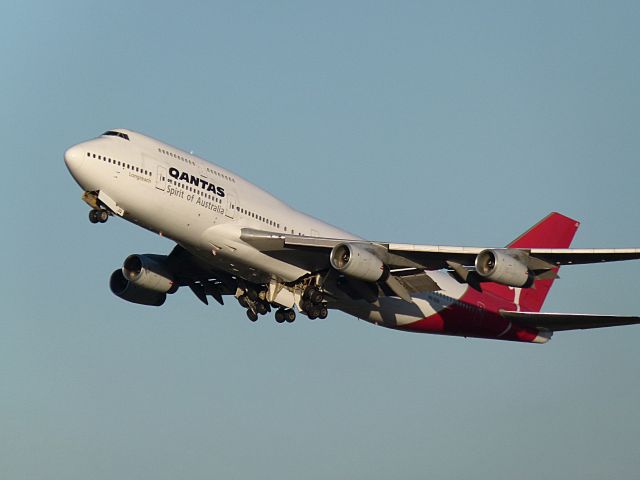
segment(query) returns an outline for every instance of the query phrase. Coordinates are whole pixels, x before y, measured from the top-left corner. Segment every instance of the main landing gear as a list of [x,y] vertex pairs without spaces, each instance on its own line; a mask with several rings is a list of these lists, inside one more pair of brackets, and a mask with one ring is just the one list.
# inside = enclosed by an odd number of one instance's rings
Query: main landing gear
[[109,216],[109,212],[105,210],[93,209],[89,212],[89,221],[94,224],[99,223],[104,223],[108,220]]
[[[254,322],[257,321],[260,315],[264,315],[270,311],[270,308],[264,308],[262,304],[259,303],[254,306],[247,306],[246,314],[250,321]],[[279,308],[275,313],[276,322],[281,323],[287,322],[290,323],[296,320],[296,312],[292,309]]]
[[275,316],[276,322],[281,323],[285,322],[290,323],[295,322],[296,314],[293,309],[288,309],[280,308],[276,311]]
[[304,313],[312,320],[317,318],[324,319],[328,317],[328,310],[325,304],[323,303],[324,297],[321,291],[312,286],[306,289],[303,294],[303,299],[300,305]]
[[248,289],[244,294],[238,297],[238,301],[242,307],[246,308],[247,317],[253,322],[257,321],[260,315],[265,315],[271,311],[271,306],[266,300],[266,292],[262,291],[257,291],[253,289]]
[[[271,304],[266,300],[267,296],[266,290],[260,290],[252,288],[247,288],[242,295],[237,298],[241,306],[246,309],[246,316],[253,322],[258,320],[259,316],[265,315],[271,311],[272,306],[276,308],[277,304]],[[328,310],[324,298],[323,292],[316,287],[310,286],[304,291],[300,305],[301,312],[313,320],[317,318],[324,319],[328,317]],[[275,312],[275,319],[277,323],[291,323],[295,321],[296,317],[296,312],[291,308],[280,307]]]

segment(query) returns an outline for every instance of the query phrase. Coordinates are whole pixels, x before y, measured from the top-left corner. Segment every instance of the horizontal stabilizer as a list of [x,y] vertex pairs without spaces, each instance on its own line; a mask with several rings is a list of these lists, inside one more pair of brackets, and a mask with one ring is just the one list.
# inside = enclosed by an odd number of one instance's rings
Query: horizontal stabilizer
[[634,316],[601,315],[593,314],[551,313],[518,312],[516,311],[500,311],[501,316],[522,326],[557,331],[598,328],[638,324],[640,323],[640,317]]

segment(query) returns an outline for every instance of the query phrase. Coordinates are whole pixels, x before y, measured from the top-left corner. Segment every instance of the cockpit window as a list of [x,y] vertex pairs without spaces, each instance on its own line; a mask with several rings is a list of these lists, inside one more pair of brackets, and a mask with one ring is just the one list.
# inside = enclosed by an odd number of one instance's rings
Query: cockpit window
[[103,136],[116,136],[124,139],[129,141],[129,137],[127,134],[119,132],[113,131],[108,131],[104,133],[103,132]]

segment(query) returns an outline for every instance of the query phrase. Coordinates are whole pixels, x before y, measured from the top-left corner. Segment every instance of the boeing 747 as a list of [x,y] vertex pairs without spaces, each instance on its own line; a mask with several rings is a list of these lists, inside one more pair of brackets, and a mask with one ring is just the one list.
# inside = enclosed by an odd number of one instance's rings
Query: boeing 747
[[545,343],[555,331],[639,324],[640,317],[539,312],[561,266],[640,259],[640,249],[569,249],[580,223],[559,213],[550,214],[505,247],[466,247],[395,243],[365,240],[294,209],[261,188],[222,167],[150,137],[125,129],[115,129],[69,148],[64,155],[66,165],[83,192],[83,199],[91,208],[88,219],[95,225],[117,216],[174,241],[176,245],[168,255],[132,253],[110,277],[110,290],[121,299],[142,305],[159,306],[181,287],[187,287],[206,305],[210,297],[223,304],[223,296],[235,297],[252,321],[273,311],[277,323],[294,322],[297,312],[311,319],[326,318],[330,309],[337,309],[377,325],[405,331],[539,343]]

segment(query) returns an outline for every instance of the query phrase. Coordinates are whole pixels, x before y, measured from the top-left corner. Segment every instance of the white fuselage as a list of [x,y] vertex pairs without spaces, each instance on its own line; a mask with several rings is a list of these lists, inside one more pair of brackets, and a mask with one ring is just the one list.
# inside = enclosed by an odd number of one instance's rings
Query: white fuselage
[[263,254],[240,240],[240,229],[247,228],[283,233],[334,238],[357,238],[352,235],[292,208],[262,189],[223,168],[154,139],[131,131],[118,129],[127,133],[128,139],[105,136],[74,146],[65,156],[72,158],[70,168],[75,179],[85,191],[98,191],[114,200],[123,211],[124,218],[171,239],[220,268],[250,280],[261,277],[260,281],[269,281],[271,276],[290,283],[306,273],[298,268]]
[[[241,240],[241,229],[247,228],[293,235],[346,239],[358,239],[354,235],[295,210],[264,190],[223,168],[157,140],[129,130],[119,129],[113,132],[124,136],[105,135],[70,148],[65,154],[65,161],[74,178],[86,192],[100,192],[99,199],[124,218],[174,241],[215,268],[254,283],[293,282],[311,272],[266,254]],[[343,302],[336,306],[357,317],[392,326],[410,323],[433,314],[461,297],[466,289],[446,274],[434,272],[436,280],[442,289],[441,294],[421,294],[410,304],[391,298],[381,298],[374,306],[363,301]]]

